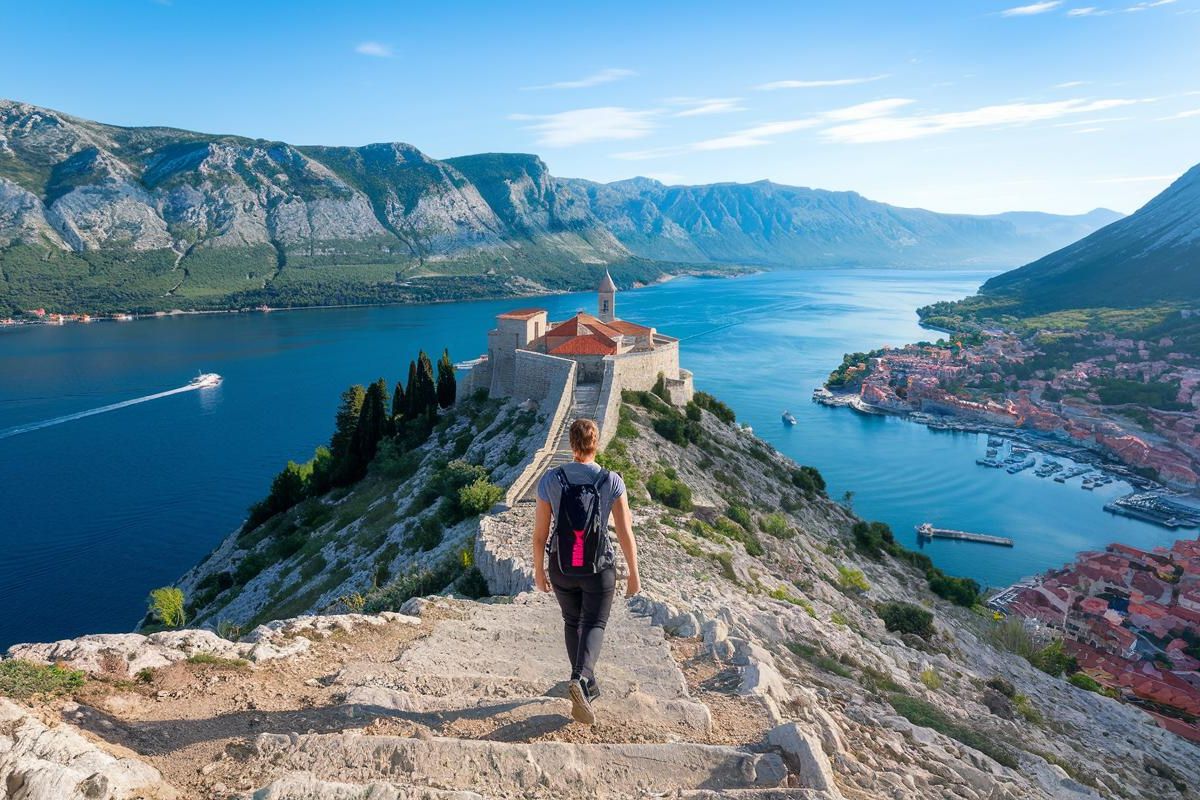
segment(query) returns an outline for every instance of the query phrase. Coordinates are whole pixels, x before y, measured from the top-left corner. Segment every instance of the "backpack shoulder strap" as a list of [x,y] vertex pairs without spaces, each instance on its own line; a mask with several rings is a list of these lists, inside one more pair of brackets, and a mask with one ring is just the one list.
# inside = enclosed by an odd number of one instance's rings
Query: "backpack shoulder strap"
[[562,489],[565,490],[569,489],[572,485],[566,476],[565,469],[561,466],[554,468],[554,472]]
[[607,469],[602,468],[599,474],[592,484],[593,489],[598,491],[599,489],[608,478],[610,473]]

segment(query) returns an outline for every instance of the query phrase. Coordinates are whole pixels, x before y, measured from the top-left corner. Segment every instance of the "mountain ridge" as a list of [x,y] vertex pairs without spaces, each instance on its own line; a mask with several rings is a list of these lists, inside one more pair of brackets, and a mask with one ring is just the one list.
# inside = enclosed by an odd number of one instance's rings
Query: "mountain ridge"
[[408,143],[376,143],[353,147],[306,145],[161,127],[115,127],[17,101],[0,100],[0,312],[42,307],[65,311],[163,310],[406,301],[572,290],[591,284],[596,268],[609,266],[623,283],[644,282],[700,267],[801,265],[948,266],[1018,263],[1078,237],[1100,219],[1038,217],[1041,233],[1008,218],[942,214],[879,204],[853,192],[830,192],[769,182],[672,188],[645,178],[606,184],[553,176],[538,155],[487,153],[437,160]]

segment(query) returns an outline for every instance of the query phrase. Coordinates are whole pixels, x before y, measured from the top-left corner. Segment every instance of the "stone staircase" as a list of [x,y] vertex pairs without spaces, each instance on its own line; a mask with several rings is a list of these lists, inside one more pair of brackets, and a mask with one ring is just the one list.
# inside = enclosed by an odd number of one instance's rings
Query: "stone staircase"
[[370,735],[361,731],[321,734],[261,734],[246,754],[252,770],[276,779],[256,796],[275,799],[321,797],[356,798],[630,798],[651,795],[711,797],[828,797],[785,788],[790,772],[780,753],[704,743],[713,723],[709,708],[692,698],[661,628],[632,613],[622,599],[615,604],[598,675],[603,694],[596,704],[598,724],[589,728],[572,723],[564,680],[568,672],[557,605],[549,595],[526,593],[502,603],[436,602],[440,618],[430,635],[411,644],[394,662],[349,663],[332,680],[344,689],[348,717],[363,721],[390,720],[420,728],[422,736]]
[[[573,456],[569,440],[569,429],[572,422],[581,418],[597,419],[597,410],[600,394],[600,383],[579,383],[575,385],[572,406],[559,434],[557,449],[545,456],[537,469],[533,471],[538,479],[548,470],[572,460]],[[534,504],[537,499],[536,491],[538,482],[535,478],[522,494],[518,502]]]

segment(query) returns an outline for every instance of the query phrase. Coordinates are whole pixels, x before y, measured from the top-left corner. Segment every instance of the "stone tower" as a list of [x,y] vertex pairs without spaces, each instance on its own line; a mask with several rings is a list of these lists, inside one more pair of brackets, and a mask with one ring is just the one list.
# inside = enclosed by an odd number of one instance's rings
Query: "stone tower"
[[597,290],[598,294],[598,316],[599,320],[606,323],[611,322],[615,319],[615,296],[617,289],[607,269]]

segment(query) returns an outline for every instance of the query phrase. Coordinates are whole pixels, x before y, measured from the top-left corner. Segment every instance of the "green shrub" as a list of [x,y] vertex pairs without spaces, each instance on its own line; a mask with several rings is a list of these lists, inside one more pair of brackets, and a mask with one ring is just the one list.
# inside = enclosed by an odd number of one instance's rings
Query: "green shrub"
[[842,565],[838,565],[838,585],[843,589],[847,590],[864,592],[869,591],[870,587],[869,583],[861,570]]
[[677,474],[673,468],[668,467],[653,474],[646,482],[647,490],[653,499],[669,507],[682,511],[690,511],[693,507],[692,493],[689,487],[679,479]]
[[460,593],[467,597],[477,599],[490,596],[490,591],[485,578],[477,567],[472,566],[458,579],[456,587]]
[[1000,764],[1014,769],[1018,767],[1018,761],[1012,752],[993,737],[989,736],[966,725],[952,720],[936,707],[921,699],[901,694],[895,694],[888,697],[889,702],[898,713],[914,725],[930,728],[965,745],[985,754]]
[[781,586],[769,591],[768,596],[776,600],[785,602],[800,607],[811,617],[816,617],[815,610],[811,603],[806,599],[796,595],[783,586]]
[[1028,697],[1023,694],[1014,694],[1011,698],[1014,706],[1018,713],[1029,722],[1038,725],[1042,724],[1044,720],[1042,715],[1032,704]]
[[753,519],[750,513],[744,506],[736,505],[731,505],[726,512],[726,516],[743,527],[746,531],[750,531],[754,530],[754,524]]
[[788,539],[793,538],[795,534],[789,524],[787,517],[781,513],[776,512],[763,516],[760,520],[760,528],[766,533],[776,538],[783,539]]
[[149,599],[149,609],[155,618],[168,627],[180,627],[185,623],[186,619],[184,610],[185,604],[183,592],[178,587],[161,587],[151,591]]
[[890,527],[886,523],[859,521],[854,524],[851,531],[857,549],[864,554],[878,559],[884,552],[890,552],[891,546],[895,544],[894,536]]
[[756,556],[761,556],[765,554],[765,550],[757,536],[748,529],[738,524],[726,517],[722,516],[717,519],[713,526],[716,532],[728,539],[742,543],[749,555]]
[[52,695],[61,694],[82,687],[86,679],[85,672],[56,665],[45,665],[21,659],[0,660],[0,695],[18,699],[25,699],[39,695]]
[[696,392],[692,401],[699,407],[706,410],[715,415],[721,421],[727,424],[732,424],[736,419],[734,411],[727,405],[706,392]]
[[932,691],[937,691],[942,687],[943,681],[936,671],[931,668],[927,668],[921,672],[919,677],[922,684]]
[[1015,697],[1015,687],[1007,680],[999,676],[995,676],[987,681],[985,685],[990,688],[1011,699]]
[[897,602],[882,603],[877,609],[877,613],[884,622],[888,631],[904,634],[909,633],[928,639],[934,634],[932,613],[918,606],[909,603]]
[[430,514],[414,527],[407,538],[406,543],[410,550],[428,551],[433,549],[440,544],[444,535],[444,528],[438,514]]
[[846,615],[839,611],[831,612],[830,621],[841,626],[849,626],[850,622]]
[[1060,676],[1065,672],[1069,674],[1078,672],[1078,664],[1076,658],[1066,653],[1062,640],[1055,640],[1034,653],[1029,659],[1032,665],[1052,676]]
[[467,518],[483,514],[502,499],[505,491],[499,486],[484,478],[479,478],[472,483],[459,489],[458,505]]

